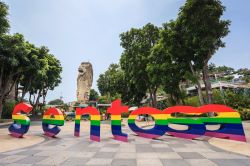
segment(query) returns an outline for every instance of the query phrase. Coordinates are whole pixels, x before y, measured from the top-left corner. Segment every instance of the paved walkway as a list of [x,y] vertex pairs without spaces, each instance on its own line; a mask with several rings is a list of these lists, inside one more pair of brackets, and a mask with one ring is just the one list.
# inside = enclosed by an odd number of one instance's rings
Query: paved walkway
[[245,134],[247,141],[246,143],[244,142],[230,140],[226,139],[212,138],[208,140],[209,144],[210,144],[219,148],[224,149],[224,150],[233,152],[249,156],[250,158],[250,121],[245,121],[244,120],[243,125],[244,128]]
[[[250,165],[250,158],[243,155],[228,152],[211,146],[207,141],[189,140],[165,136],[158,140],[152,140],[139,137],[134,135],[132,131],[126,126],[123,127],[123,131],[129,134],[129,142],[127,143],[117,141],[112,139],[110,128],[109,124],[101,124],[101,142],[93,142],[89,140],[89,129],[88,122],[83,122],[81,131],[81,137],[77,138],[73,136],[74,123],[70,122],[63,126],[61,132],[56,139],[47,138],[42,135],[42,128],[31,126],[28,136],[35,136],[44,137],[46,140],[30,147],[22,148],[17,150],[0,153],[0,165],[80,165],[124,165],[134,166],[132,165],[145,166],[149,165],[160,166],[162,165],[167,166],[184,166],[189,165],[212,166],[217,165],[236,166],[243,166]],[[29,139],[27,137],[23,139]]]

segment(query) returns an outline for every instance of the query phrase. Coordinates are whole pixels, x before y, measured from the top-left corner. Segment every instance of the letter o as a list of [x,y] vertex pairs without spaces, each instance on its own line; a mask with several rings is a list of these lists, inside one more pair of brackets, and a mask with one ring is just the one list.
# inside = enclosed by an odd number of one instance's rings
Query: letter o
[[[149,138],[154,139],[152,138],[157,138],[163,135],[167,132],[168,128],[168,123],[166,114],[164,114],[159,110],[154,108],[148,107],[143,107],[136,110],[131,113],[128,119],[128,124],[131,130],[140,136],[145,138]],[[136,117],[141,114],[149,114],[154,118],[155,122],[155,126],[151,129],[143,129],[139,127],[135,124]]]

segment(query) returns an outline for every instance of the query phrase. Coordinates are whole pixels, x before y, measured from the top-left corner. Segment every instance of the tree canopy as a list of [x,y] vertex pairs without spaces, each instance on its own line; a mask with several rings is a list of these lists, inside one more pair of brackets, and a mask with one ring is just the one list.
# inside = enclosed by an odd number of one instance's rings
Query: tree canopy
[[1,1],[0,2],[0,35],[1,35],[8,32],[10,25],[9,27],[8,17],[7,19],[8,13],[8,6],[4,3]]
[[124,81],[124,73],[121,69],[120,65],[116,64],[111,64],[108,69],[107,71],[106,71],[102,74],[100,74],[99,78],[97,81],[98,90],[102,96],[108,96],[109,100],[111,100],[111,96],[118,96],[122,94],[123,93],[124,95],[124,91],[126,88],[126,84]]
[[221,40],[229,33],[229,29],[230,21],[228,20],[222,20],[221,17],[224,13],[225,9],[220,0],[187,0],[184,6],[181,8],[176,21],[177,26],[181,27],[182,40],[185,41],[183,45],[184,47],[189,48],[193,51],[193,54],[189,54],[188,56],[191,61],[193,61],[196,68],[202,70],[203,76],[203,80],[205,84],[207,97],[207,103],[213,103],[212,96],[212,91],[211,84],[209,80],[208,69],[208,63],[211,58],[218,49],[225,46],[225,43]]
[[[183,93],[181,86],[183,83],[188,82],[195,84],[198,91],[200,104],[213,103],[212,94],[211,83],[209,79],[209,71],[208,62],[217,50],[225,45],[222,39],[229,33],[229,29],[230,21],[221,19],[224,12],[225,8],[219,0],[186,0],[185,4],[180,9],[177,18],[166,23],[161,27],[157,27],[150,23],[147,24],[141,28],[132,28],[120,35],[120,44],[123,49],[120,60],[121,70],[118,71],[123,74],[122,80],[123,84],[122,91],[114,87],[107,74],[110,69],[100,76],[99,80],[99,90],[103,96],[107,91],[112,95],[119,92],[124,102],[130,102],[140,105],[143,98],[149,95],[150,106],[155,107],[157,102],[157,92],[159,88],[163,89],[165,93],[169,94],[174,104],[184,104]],[[202,92],[201,84],[203,79],[205,85],[206,97]],[[227,68],[228,72],[231,72],[231,69]]]
[[50,105],[63,105],[65,103],[60,99],[55,99],[50,101],[47,103]]
[[159,39],[159,28],[151,24],[147,24],[140,29],[133,28],[129,31],[125,32],[120,35],[121,45],[124,49],[120,60],[121,67],[124,72],[124,74],[128,89],[127,90],[133,92],[129,96],[134,103],[140,104],[141,100],[145,97],[147,92],[149,92],[152,106],[155,106],[156,94],[157,89],[159,84],[155,84],[156,82],[151,80],[146,69],[149,63],[150,63],[149,58],[152,49],[157,43]]
[[[16,95],[16,101],[19,102],[23,101],[26,94],[29,93],[29,101],[33,106],[36,110],[36,108],[40,102],[41,96],[43,100],[43,104],[45,104],[45,100],[48,90],[53,90],[61,81],[61,77],[62,67],[59,60],[55,58],[55,56],[51,54],[48,48],[44,46],[38,47],[26,41],[23,35],[18,33],[11,35],[12,34],[7,34],[9,26],[7,17],[8,15],[8,7],[4,3],[0,1],[0,119],[2,112],[2,107],[6,100],[10,92],[14,89],[16,90],[15,97]],[[21,90],[21,96],[22,97],[18,98],[18,90]]]
[[98,92],[93,89],[91,89],[90,92],[89,101],[97,101],[99,97],[99,96]]

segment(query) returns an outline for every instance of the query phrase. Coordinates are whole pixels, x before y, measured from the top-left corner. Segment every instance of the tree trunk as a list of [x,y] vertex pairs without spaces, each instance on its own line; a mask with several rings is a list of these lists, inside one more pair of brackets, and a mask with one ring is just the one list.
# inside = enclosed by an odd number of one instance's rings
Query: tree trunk
[[197,87],[198,94],[199,100],[201,105],[204,105],[205,104],[202,92],[202,88],[200,83],[198,80]]
[[[25,94],[28,92],[22,92],[22,95],[20,99],[21,102],[24,100]],[[30,100],[30,97],[29,98]]]
[[[204,105],[204,97],[203,99],[201,84],[200,85],[199,78],[196,83],[197,87],[198,95],[200,103],[200,105]],[[193,66],[191,62],[189,62],[190,68],[192,72],[192,73],[196,78],[197,75],[193,68]]]
[[25,96],[28,91],[29,87],[30,89],[31,83],[31,78],[25,86],[23,86],[22,91],[22,93],[20,101],[23,101]]
[[171,100],[171,104],[174,105],[176,105],[176,102],[175,97],[173,93],[171,93],[170,96]]
[[150,97],[150,106],[156,108],[157,104],[157,98],[156,100],[157,96],[157,93],[156,95],[157,89],[158,88],[151,88],[153,89],[149,89]]
[[32,104],[31,98],[31,94],[29,92],[29,103]]
[[157,89],[154,89],[153,92],[153,96],[152,94],[153,98],[153,102],[152,105],[155,109],[157,106],[157,93],[156,95]]
[[207,62],[205,62],[203,69],[203,80],[205,84],[205,87],[207,96],[207,100],[208,104],[212,104],[213,103],[212,88],[211,83],[209,78],[208,67]]
[[180,105],[185,105],[184,95],[183,97],[182,93],[182,90],[180,86],[178,86],[178,90],[179,94]]
[[41,90],[39,90],[38,93],[38,95],[34,104],[33,109],[35,111],[37,111],[37,106],[38,106],[41,95]]
[[152,91],[153,90],[149,89],[150,101],[149,103],[152,108],[153,106],[153,96]]
[[3,97],[0,97],[0,120],[2,118],[3,104]]
[[15,101],[18,102],[18,83],[19,85],[18,80],[17,83],[13,86],[15,86]]

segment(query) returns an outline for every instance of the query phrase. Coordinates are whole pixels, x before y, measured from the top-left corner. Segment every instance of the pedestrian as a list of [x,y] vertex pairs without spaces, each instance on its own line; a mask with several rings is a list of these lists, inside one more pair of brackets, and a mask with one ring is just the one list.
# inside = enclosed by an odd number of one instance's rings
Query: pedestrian
[[145,114],[145,117],[146,125],[149,125],[149,115],[147,114]]
[[105,120],[106,120],[106,116],[104,112],[102,115],[102,119]]

